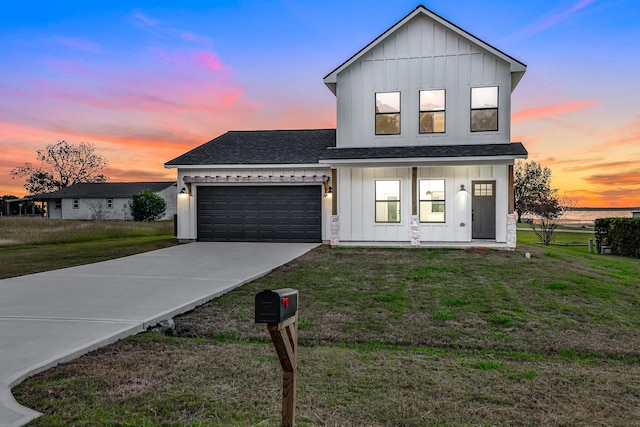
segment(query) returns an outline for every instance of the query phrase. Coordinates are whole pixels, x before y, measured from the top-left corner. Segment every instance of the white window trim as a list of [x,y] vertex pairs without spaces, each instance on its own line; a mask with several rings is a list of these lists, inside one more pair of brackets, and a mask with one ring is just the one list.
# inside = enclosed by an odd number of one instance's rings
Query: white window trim
[[[442,224],[446,223],[447,219],[447,183],[445,178],[419,178],[417,187],[418,195],[418,214],[419,222],[423,224]],[[421,215],[421,203],[431,201],[421,197],[423,197],[420,193],[420,181],[443,181],[443,189],[444,199],[440,200],[430,200],[434,201],[444,202],[444,213],[442,221],[426,221],[422,220]]]
[[[375,224],[402,224],[402,198],[402,179],[390,178],[392,179],[376,179],[374,182],[374,220]],[[377,210],[378,202],[386,202],[387,204],[391,202],[398,202],[398,221],[377,221]],[[398,182],[398,200],[377,200],[377,187],[379,182]]]

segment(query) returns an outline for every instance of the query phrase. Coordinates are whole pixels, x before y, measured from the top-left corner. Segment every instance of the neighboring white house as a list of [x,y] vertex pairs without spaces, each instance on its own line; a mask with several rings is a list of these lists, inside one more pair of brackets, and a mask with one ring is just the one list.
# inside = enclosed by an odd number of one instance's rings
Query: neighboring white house
[[513,192],[513,161],[528,157],[523,144],[510,141],[511,93],[527,70],[525,65],[420,5],[416,9],[326,76],[324,82],[337,98],[337,130],[231,131],[166,163],[165,167],[178,169],[178,239],[183,240],[330,242],[334,245],[468,245],[515,248],[515,224]]
[[163,198],[167,204],[165,214],[162,219],[172,219],[176,211],[177,186],[175,181],[170,182],[137,182],[115,183],[78,183],[60,190],[31,197],[32,200],[46,202],[46,216],[51,219],[62,219],[85,220],[99,219],[106,220],[133,220],[129,206],[129,202],[132,196],[144,190],[150,190]]

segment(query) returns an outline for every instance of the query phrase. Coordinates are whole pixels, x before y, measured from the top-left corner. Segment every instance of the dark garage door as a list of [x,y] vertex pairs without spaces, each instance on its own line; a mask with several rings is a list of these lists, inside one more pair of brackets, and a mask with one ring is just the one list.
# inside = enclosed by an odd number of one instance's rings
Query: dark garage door
[[223,186],[197,187],[197,210],[198,214],[197,235],[199,241],[240,241],[263,242],[321,242],[321,193],[320,186]]

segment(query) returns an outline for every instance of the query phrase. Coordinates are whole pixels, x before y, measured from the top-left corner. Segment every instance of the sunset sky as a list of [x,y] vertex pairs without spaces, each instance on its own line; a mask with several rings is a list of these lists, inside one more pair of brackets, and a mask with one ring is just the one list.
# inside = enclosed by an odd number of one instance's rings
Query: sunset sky
[[[0,194],[26,195],[22,181],[10,177],[10,169],[35,160],[36,150],[61,139],[71,143],[90,142],[109,160],[109,181],[159,181],[176,179],[175,169],[164,169],[163,163],[229,130],[335,128],[335,97],[323,83],[322,78],[420,4],[415,0],[332,0],[314,1],[290,0],[248,1],[217,0],[80,2],[63,1],[3,2],[0,18]],[[529,66],[512,97],[512,141],[523,141],[530,158],[552,169],[552,186],[576,200],[579,206],[640,207],[640,2],[636,0],[560,0],[556,1],[424,0],[424,6]]]

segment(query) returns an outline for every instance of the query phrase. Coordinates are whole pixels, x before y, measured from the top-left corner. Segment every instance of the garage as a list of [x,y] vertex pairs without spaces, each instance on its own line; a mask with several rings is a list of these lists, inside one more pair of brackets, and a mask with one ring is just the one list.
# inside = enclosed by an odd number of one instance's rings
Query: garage
[[240,186],[199,186],[197,190],[197,237],[198,241],[263,242],[321,242],[322,217],[321,206],[322,199],[321,186],[315,185],[268,185]]

